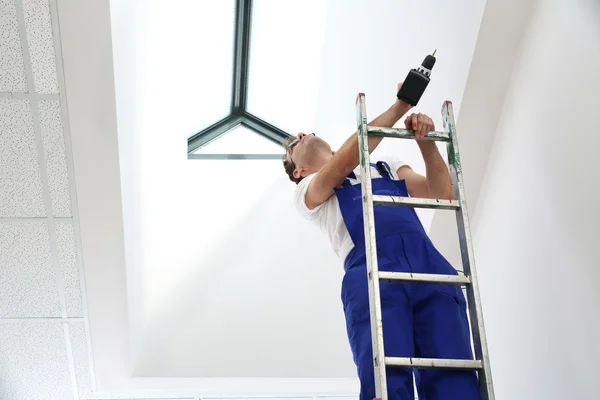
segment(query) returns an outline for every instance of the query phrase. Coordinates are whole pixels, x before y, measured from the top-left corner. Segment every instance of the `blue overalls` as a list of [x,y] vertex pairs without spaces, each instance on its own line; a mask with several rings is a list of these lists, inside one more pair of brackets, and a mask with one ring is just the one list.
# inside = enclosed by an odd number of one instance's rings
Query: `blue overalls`
[[[390,282],[381,281],[380,286],[385,356],[400,357],[473,359],[470,342],[470,334],[466,311],[466,303],[460,287],[452,285]],[[335,190],[342,216],[355,246],[345,260],[341,294],[346,320],[347,332],[361,386],[360,400],[373,400],[375,393],[367,279],[361,189],[360,183],[354,185],[346,178],[342,187]],[[456,271],[438,251],[428,237],[413,208],[405,207],[374,206],[379,271],[386,271],[446,274],[457,275]],[[479,399],[479,386],[475,371],[424,369],[414,371],[419,398],[429,400],[468,400]],[[387,373],[388,399],[414,400],[412,377],[413,370],[388,366]],[[379,162],[370,166],[376,167],[382,178],[372,180],[373,194],[408,196],[405,181],[392,180],[387,163]]]

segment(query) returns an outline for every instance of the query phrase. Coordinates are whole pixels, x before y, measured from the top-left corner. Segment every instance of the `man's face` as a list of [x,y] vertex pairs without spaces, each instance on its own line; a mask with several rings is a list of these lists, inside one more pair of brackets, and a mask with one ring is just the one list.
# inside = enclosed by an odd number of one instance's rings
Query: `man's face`
[[330,157],[331,153],[331,149],[328,143],[322,139],[312,134],[299,133],[296,139],[288,145],[287,151],[288,153],[288,157],[295,165],[297,170],[300,169],[305,169],[322,164],[323,159]]

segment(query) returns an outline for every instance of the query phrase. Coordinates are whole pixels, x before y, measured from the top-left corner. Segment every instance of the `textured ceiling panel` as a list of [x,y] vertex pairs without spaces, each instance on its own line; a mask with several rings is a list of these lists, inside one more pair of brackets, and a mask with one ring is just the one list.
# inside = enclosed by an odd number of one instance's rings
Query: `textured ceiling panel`
[[0,282],[0,317],[60,317],[60,305],[56,282],[55,270],[52,261],[52,256],[47,222],[5,222],[0,224],[0,263],[1,267]]
[[38,217],[46,215],[43,198],[42,184],[39,169],[38,155],[30,105],[27,100],[0,99],[0,217]]
[[92,387],[86,335],[85,324],[82,322],[70,323],[70,336],[75,373],[78,393],[81,399],[90,398]]
[[48,0],[22,0],[28,42],[35,87],[36,93],[58,93],[57,74],[53,41],[50,11]]
[[72,221],[61,221],[55,223],[56,234],[59,259],[62,273],[67,315],[70,317],[83,317],[83,313],[78,264],[77,263],[77,255],[75,241],[75,235]]
[[66,400],[73,399],[64,334],[62,324],[52,321],[32,321],[12,322],[2,321],[0,325],[0,398],[8,400]]
[[63,133],[60,109],[60,102],[57,100],[53,101],[39,101],[39,108],[41,128],[44,146],[44,151],[47,170],[48,182],[52,204],[53,214],[56,217],[68,217],[72,216],[71,211],[67,164],[65,152],[65,143]]
[[0,92],[27,92],[27,87],[24,69],[23,55],[20,40],[18,22],[14,4],[14,0],[0,0]]

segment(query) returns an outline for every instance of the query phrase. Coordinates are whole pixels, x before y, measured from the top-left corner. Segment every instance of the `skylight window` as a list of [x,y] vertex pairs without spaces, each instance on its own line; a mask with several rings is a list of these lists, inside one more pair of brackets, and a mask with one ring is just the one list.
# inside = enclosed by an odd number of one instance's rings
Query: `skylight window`
[[327,10],[327,2],[320,0],[305,0],[301,2],[284,2],[277,0],[253,0],[252,16],[247,108],[248,112],[276,126],[293,134],[305,131],[309,132],[315,129],[316,112],[319,98],[319,83],[322,67]]
[[[183,8],[168,2],[147,2],[147,22],[155,27],[150,29],[150,34],[155,37],[148,41],[156,44],[154,52],[163,47],[168,48],[168,53],[156,54],[153,69],[161,75],[172,75],[171,79],[156,84],[184,85],[187,96],[183,99],[170,99],[174,101],[181,101],[181,113],[178,117],[189,137],[230,115],[232,88],[232,75],[236,0],[217,0],[187,1]],[[151,52],[152,48],[146,48],[145,52]],[[176,91],[181,92],[181,87]]]
[[[253,0],[235,0],[235,23],[231,24],[224,20],[234,0],[223,2],[200,2],[197,8],[205,8],[204,13],[199,10],[194,11],[194,16],[203,15],[202,36],[194,35],[198,42],[193,52],[199,47],[205,48],[197,58],[198,75],[203,76],[194,78],[200,81],[199,89],[191,92],[198,98],[210,98],[211,102],[205,101],[200,102],[195,118],[196,130],[188,136],[188,159],[214,158],[217,153],[201,150],[210,144],[213,149],[217,141],[223,140],[229,135],[240,129],[251,130],[264,138],[267,144],[281,143],[291,135],[279,128],[278,123],[284,120],[288,115],[279,116],[276,124],[261,117],[255,115],[247,110],[250,49],[255,43],[251,36],[253,17]],[[277,158],[271,149],[265,153],[256,152],[254,145],[248,144],[249,148],[240,148],[241,141],[228,141],[235,144],[235,148],[218,145],[223,149],[222,158],[227,154],[236,155],[246,154],[248,159],[268,159]],[[265,91],[261,96],[268,97],[274,110],[268,115],[278,115],[278,106],[284,99],[271,96],[273,85],[280,85],[277,81],[269,80],[265,82],[257,81],[258,94],[264,86]],[[277,9],[281,8],[280,2],[257,0],[257,7],[264,19],[260,23],[273,19],[273,7]],[[222,43],[223,29],[229,29],[228,40],[233,39],[233,49]],[[264,67],[268,67],[269,60],[258,59],[254,69],[260,71]],[[228,113],[223,113],[224,103],[229,100]],[[228,84],[223,83],[223,77],[228,74]],[[289,124],[285,126],[294,127],[301,124]],[[229,62],[229,67],[222,67],[225,62]],[[270,73],[268,68],[261,76]],[[303,110],[298,108],[297,113],[302,114]],[[279,155],[283,151],[279,145]],[[184,51],[192,52],[190,48]]]

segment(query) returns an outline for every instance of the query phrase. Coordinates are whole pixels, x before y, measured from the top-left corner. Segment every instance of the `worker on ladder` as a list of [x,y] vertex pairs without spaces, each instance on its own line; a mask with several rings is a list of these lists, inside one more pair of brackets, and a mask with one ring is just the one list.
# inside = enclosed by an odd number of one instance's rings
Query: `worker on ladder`
[[[367,276],[359,162],[359,140],[355,131],[335,153],[326,141],[314,134],[301,134],[286,140],[283,164],[288,177],[297,184],[293,202],[300,214],[327,234],[333,249],[345,265],[341,294],[349,341],[360,382],[360,400],[373,400],[375,393]],[[465,299],[460,287],[451,285],[425,284],[412,285],[399,282],[380,282],[381,304],[386,355],[397,357],[473,359]],[[377,236],[378,270],[383,271],[457,275],[456,271],[433,245],[413,208],[377,206],[375,210]],[[373,194],[442,199],[452,199],[452,188],[448,169],[434,141],[418,140],[434,130],[434,122],[426,115],[413,113],[404,120],[406,128],[414,131],[426,168],[426,176],[420,175],[394,156],[371,165]],[[478,379],[475,371],[459,370],[426,369],[414,371],[415,381],[420,399],[435,400],[472,400],[480,398]],[[413,400],[413,371],[409,368],[387,368],[388,399]],[[368,125],[391,128],[413,107],[397,98],[393,105]],[[369,136],[369,152],[373,151],[383,138],[379,136]]]

